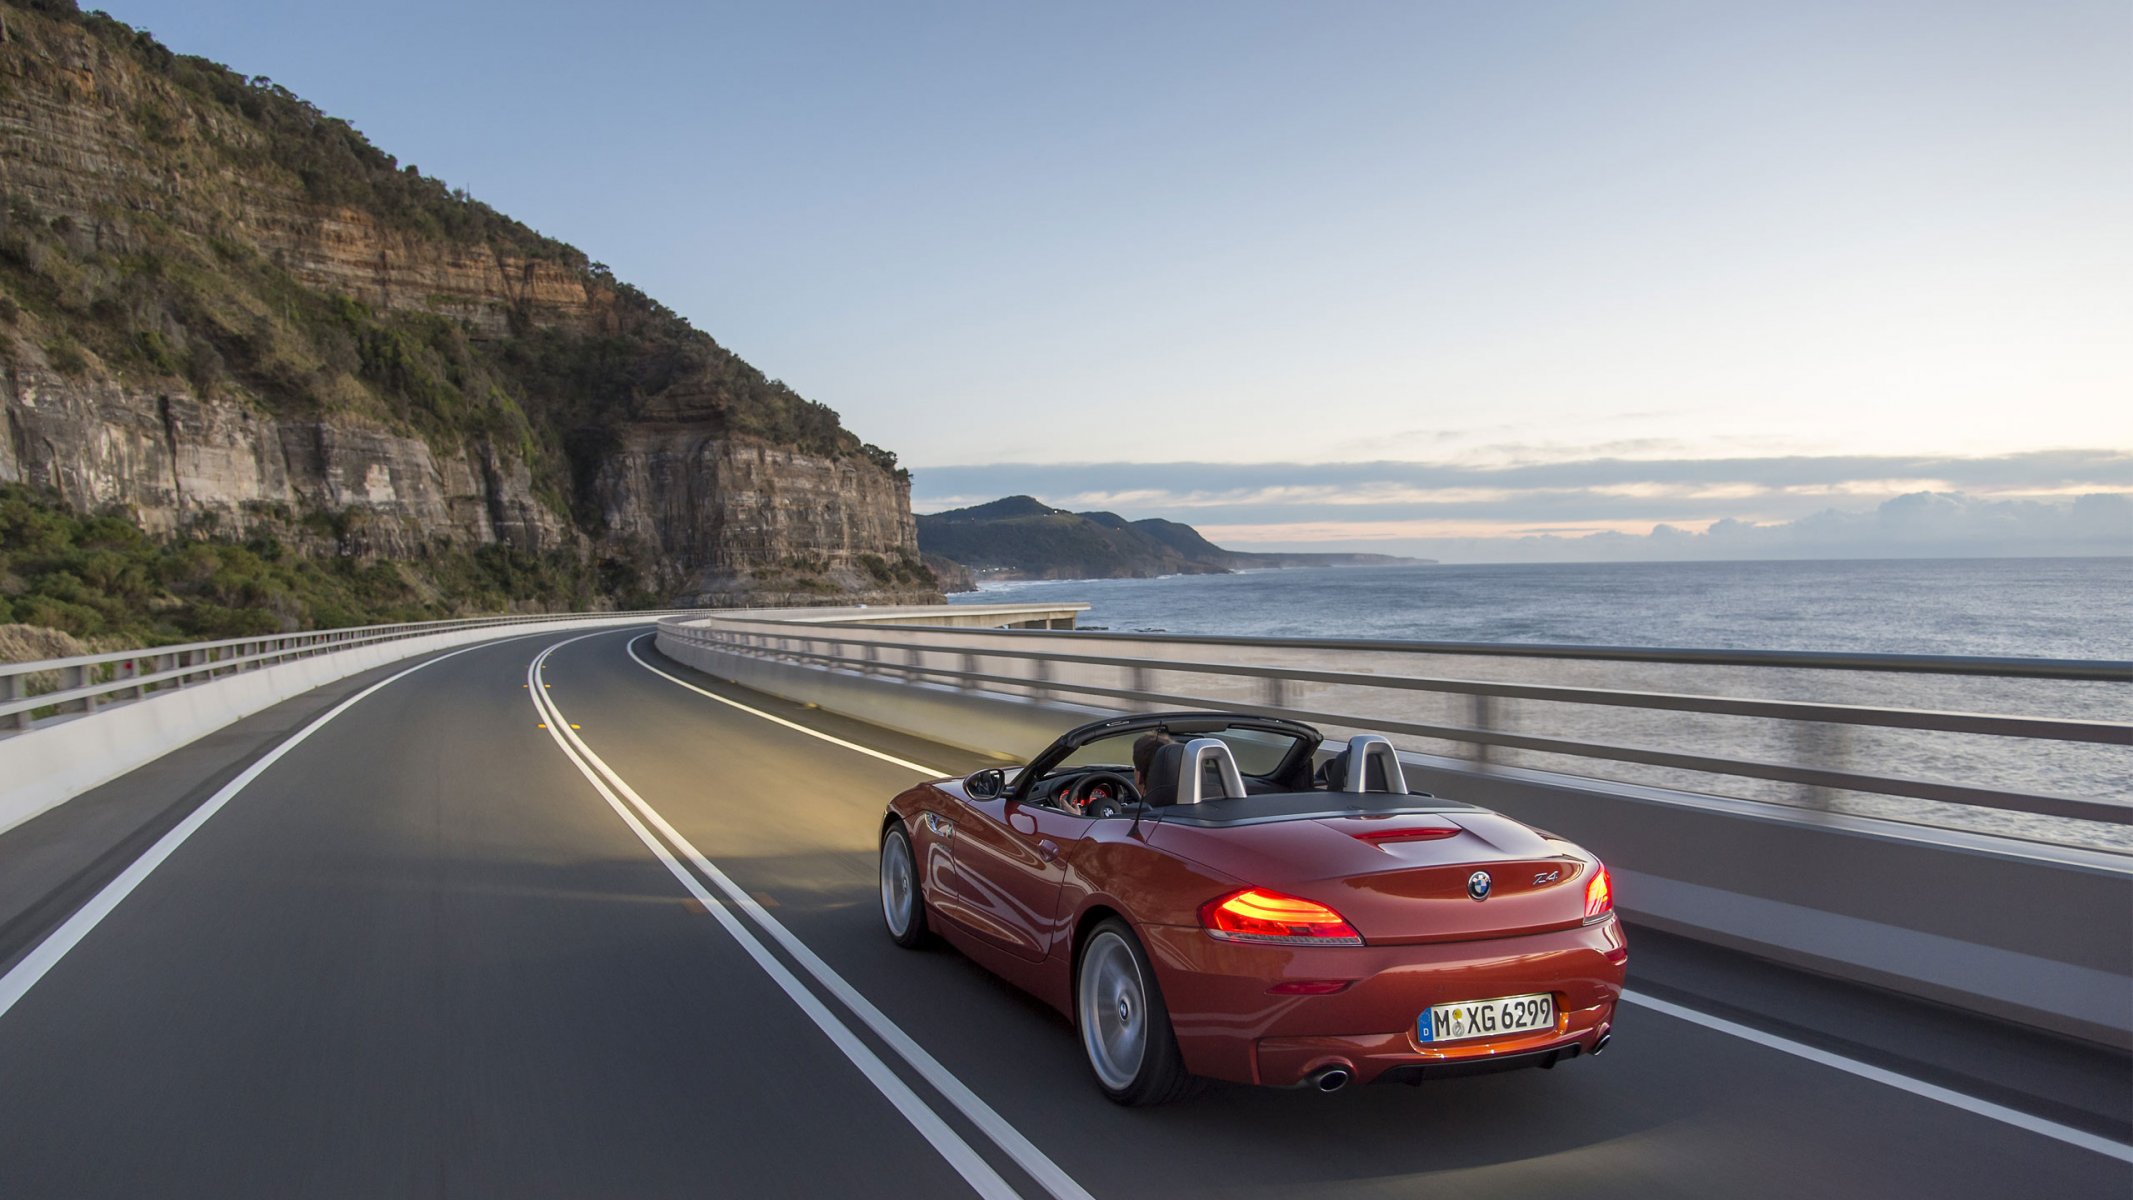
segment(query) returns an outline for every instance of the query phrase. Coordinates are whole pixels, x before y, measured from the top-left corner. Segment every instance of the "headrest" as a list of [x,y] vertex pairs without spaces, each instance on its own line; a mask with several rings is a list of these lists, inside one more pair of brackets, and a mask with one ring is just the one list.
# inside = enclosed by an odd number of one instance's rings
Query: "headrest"
[[1147,772],[1148,786],[1143,800],[1152,808],[1176,804],[1185,752],[1185,744],[1171,741],[1159,747],[1153,757]]
[[1199,794],[1202,799],[1235,798],[1248,794],[1239,774],[1233,755],[1227,744],[1215,739],[1203,739],[1188,744],[1188,753],[1194,755],[1181,772],[1180,791],[1184,792],[1183,771],[1191,771],[1195,762],[1199,769]]
[[1359,735],[1350,739],[1346,747],[1329,758],[1319,769],[1318,780],[1331,791],[1408,793],[1405,777],[1394,749],[1386,739],[1377,735]]

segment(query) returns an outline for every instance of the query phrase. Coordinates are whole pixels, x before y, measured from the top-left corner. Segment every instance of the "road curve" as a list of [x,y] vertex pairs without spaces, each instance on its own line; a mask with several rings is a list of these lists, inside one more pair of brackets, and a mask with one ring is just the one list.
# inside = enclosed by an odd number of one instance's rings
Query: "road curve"
[[[2126,1059],[1632,930],[1632,986],[1670,1007],[1625,1007],[1609,1054],[1554,1070],[1318,1095],[1220,1086],[1181,1106],[1127,1112],[1100,1099],[1062,1019],[947,951],[903,953],[883,936],[875,903],[875,826],[884,799],[919,776],[902,762],[961,772],[970,756],[739,691],[660,658],[641,630],[505,640],[434,660],[355,701],[243,783],[200,789],[207,813],[97,921],[93,888],[0,956],[0,1082],[0,1196],[1306,1196],[1892,1196],[2125,1195],[2133,1184],[2133,1082]],[[1946,1095],[1924,1094],[1757,1042],[1778,1036]],[[166,781],[148,771],[112,786],[153,808]],[[0,836],[0,874],[20,846],[53,842],[51,828]],[[68,805],[30,824],[95,818]]]

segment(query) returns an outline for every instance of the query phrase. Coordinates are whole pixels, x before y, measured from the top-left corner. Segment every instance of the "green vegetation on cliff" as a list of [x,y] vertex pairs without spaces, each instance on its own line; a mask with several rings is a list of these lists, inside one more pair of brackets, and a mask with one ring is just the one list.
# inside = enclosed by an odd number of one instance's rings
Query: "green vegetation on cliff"
[[295,542],[332,533],[317,520],[289,524],[286,538],[260,533],[236,540],[198,529],[181,541],[151,538],[120,513],[84,514],[21,486],[0,485],[0,622],[55,629],[99,645],[136,646],[276,633],[299,628],[332,628],[522,610],[584,610],[607,598],[624,608],[656,608],[658,600],[603,578],[567,552],[533,554],[493,545],[470,551],[440,548],[417,573],[403,563],[298,554]]

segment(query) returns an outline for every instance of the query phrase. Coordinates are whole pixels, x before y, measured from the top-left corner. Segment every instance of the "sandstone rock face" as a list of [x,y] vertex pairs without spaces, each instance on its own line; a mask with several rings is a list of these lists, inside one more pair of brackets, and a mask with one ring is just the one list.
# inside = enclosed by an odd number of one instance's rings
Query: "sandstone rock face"
[[[180,87],[152,52],[84,23],[9,12],[0,66],[0,242],[13,222],[32,221],[45,252],[90,265],[69,276],[23,263],[15,276],[57,293],[0,310],[0,480],[44,486],[83,509],[125,505],[150,532],[331,529],[299,547],[311,552],[412,557],[438,546],[562,550],[624,563],[673,598],[725,604],[812,587],[818,599],[926,600],[933,589],[864,565],[917,558],[908,484],[840,431],[832,452],[812,453],[736,432],[730,420],[735,359],[700,334],[658,326],[675,367],[621,372],[578,396],[546,397],[547,410],[598,425],[600,458],[561,469],[557,451],[577,430],[553,425],[522,437],[417,429],[366,390],[354,340],[340,365],[299,345],[271,370],[199,384],[198,374],[53,350],[88,321],[119,329],[116,345],[157,332],[121,279],[129,254],[183,262],[239,261],[272,286],[195,301],[194,323],[255,346],[298,322],[289,287],[384,314],[412,314],[494,349],[532,332],[549,339],[623,339],[674,317],[554,242],[450,233],[316,198],[301,178],[264,151],[270,125],[246,119],[247,108]],[[537,470],[531,436],[551,438]]]
[[563,518],[534,499],[524,467],[506,470],[485,446],[476,455],[438,457],[424,441],[355,423],[266,417],[243,405],[201,401],[182,390],[144,392],[109,379],[75,381],[20,362],[8,370],[0,404],[6,435],[0,457],[0,480],[48,488],[83,510],[124,505],[150,533],[171,534],[200,526],[238,534],[263,523],[279,529],[306,513],[340,513],[350,534],[346,544],[319,547],[349,553],[413,557],[435,541],[462,547],[502,542],[533,550],[567,547],[582,540]]
[[642,547],[674,572],[663,581],[688,603],[716,603],[719,595],[752,590],[777,590],[780,574],[813,572],[839,578],[854,590],[870,590],[855,570],[863,555],[917,557],[916,529],[909,505],[909,486],[867,463],[851,459],[829,460],[755,442],[707,435],[689,424],[633,427],[620,450],[609,459],[596,482],[608,536]]
[[[0,99],[0,187],[48,214],[70,214],[91,238],[123,233],[109,207],[114,196],[153,196],[153,215],[195,235],[233,237],[257,246],[300,281],[327,293],[346,295],[379,309],[418,309],[466,319],[493,336],[505,335],[512,310],[536,312],[543,324],[597,329],[614,289],[562,264],[498,252],[488,245],[454,245],[387,227],[357,209],[309,204],[292,182],[267,172],[235,172],[209,147],[256,151],[262,131],[193,103],[116,51],[78,30],[12,18],[15,35],[0,56],[0,76],[13,84]],[[167,113],[151,146],[144,145],[136,113],[149,104]]]

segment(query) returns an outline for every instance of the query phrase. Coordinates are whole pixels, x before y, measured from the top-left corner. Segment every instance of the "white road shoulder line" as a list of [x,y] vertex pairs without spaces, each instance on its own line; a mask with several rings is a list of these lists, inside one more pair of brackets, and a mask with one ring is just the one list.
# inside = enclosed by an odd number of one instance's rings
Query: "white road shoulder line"
[[[1817,1048],[1640,993],[1625,990],[1622,1000],[1835,1069],[2122,1161],[2133,1162],[2132,1146]],[[838,745],[932,775],[946,774],[784,720],[702,689],[651,665],[636,653],[636,642],[652,634],[642,634],[625,644],[631,658],[652,673],[723,704]],[[668,832],[708,875],[763,923],[778,940],[805,963],[814,956],[676,834]]]
[[636,652],[636,642],[653,634],[643,634],[628,641],[626,647],[630,657],[645,669],[677,685],[717,702],[805,735],[936,778],[952,776],[953,773],[926,766],[856,743],[833,736],[724,697],[690,683],[652,665]]
[[[744,911],[809,973],[1012,1159],[1057,1200],[1093,1200],[1085,1189],[769,913],[648,804],[561,719],[551,722],[595,764],[648,822],[665,836],[737,907]],[[635,655],[633,638],[628,647],[640,665],[690,690],[765,719],[933,776],[942,773],[816,732],[700,689],[653,667]]]
[[1958,1092],[1661,999],[1625,989],[1621,1000],[1679,1019],[1947,1105],[2077,1147],[2133,1163],[2133,1146]]
[[4,1015],[186,840],[267,769],[338,716],[372,694],[409,675],[457,655],[521,639],[507,638],[454,650],[420,662],[362,690],[312,721],[236,776],[169,831],[0,978],[0,1017]]
[[[547,647],[528,664],[528,690],[550,733],[565,755],[615,812],[694,898],[714,916],[739,945],[977,1193],[988,1200],[1020,1200],[1019,1194],[960,1136],[780,962],[722,902],[710,893],[618,798],[601,774],[614,775],[570,730],[569,723],[545,689],[536,686],[543,663],[556,650],[589,634]],[[643,802],[630,792],[631,803],[643,808]]]

